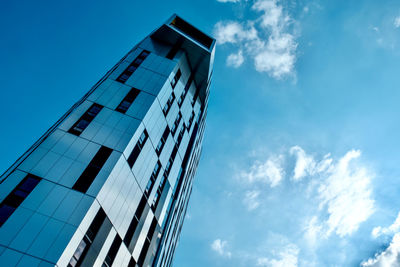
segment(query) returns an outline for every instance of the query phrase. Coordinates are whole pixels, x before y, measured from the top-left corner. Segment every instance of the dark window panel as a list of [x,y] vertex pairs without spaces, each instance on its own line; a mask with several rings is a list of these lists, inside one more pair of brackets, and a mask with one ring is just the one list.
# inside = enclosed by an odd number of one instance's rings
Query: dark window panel
[[177,145],[179,146],[182,140],[184,133],[186,127],[184,123],[183,123],[182,127],[179,133],[177,140]]
[[148,134],[146,130],[144,130],[137,143],[129,156],[127,160],[129,166],[132,168],[138,157],[144,145],[148,138]]
[[126,80],[131,76],[126,73],[123,73],[119,76],[121,77],[118,77],[117,81],[122,82],[120,83],[125,83],[126,81]]
[[174,100],[175,100],[175,94],[172,92],[163,109],[163,114],[166,116],[168,113],[172,105]]
[[139,58],[143,58],[143,59],[147,57],[150,53],[149,51],[145,50],[143,50],[139,56]]
[[89,238],[90,242],[93,242],[95,236],[99,230],[106,217],[106,215],[103,209],[101,207],[98,212],[92,222],[86,233],[86,236]]
[[150,178],[145,189],[145,194],[147,198],[149,196],[154,185],[154,183],[155,181],[151,179]]
[[122,241],[118,234],[117,234],[113,241],[113,242],[105,258],[103,265],[105,267],[111,267],[115,259],[117,253],[119,249],[122,242]]
[[161,194],[161,191],[160,193],[158,189],[156,193],[155,193],[151,207],[152,210],[155,211]]
[[142,198],[139,204],[135,213],[140,220],[140,218],[145,208],[147,202],[145,197],[142,197]]
[[92,244],[94,239],[98,232],[106,217],[105,211],[101,208],[100,208],[88,229],[84,237],[81,241],[71,259],[68,265],[68,267],[76,267],[81,265],[83,260],[89,249],[91,244]]
[[188,80],[180,97],[178,101],[178,106],[181,107],[190,87],[193,81],[194,76],[192,73]]
[[148,134],[146,129],[145,129],[139,138],[138,143],[141,148],[143,148],[144,145],[148,137]]
[[140,153],[141,149],[140,147],[136,145],[130,155],[127,160],[129,166],[132,168]]
[[141,90],[135,89],[137,88],[132,88],[130,91],[121,102],[117,108],[115,109],[118,111],[122,113],[125,113],[129,108],[138,95],[140,91]]
[[192,105],[193,108],[195,104],[199,94],[199,89],[197,88],[194,95],[192,99],[191,105]]
[[89,241],[86,236],[81,240],[81,241],[77,249],[73,255],[68,265],[68,267],[72,266],[73,267],[79,266],[81,262],[80,259],[84,257],[86,254],[89,247],[91,243]]
[[125,243],[128,248],[131,241],[136,230],[137,226],[139,222],[138,218],[134,215],[132,220],[129,226],[127,233],[125,234],[124,243]]
[[37,185],[40,182],[41,178],[31,174],[28,174],[15,188],[2,202],[0,205],[0,228],[13,213],[33,190]]
[[136,262],[132,256],[131,259],[129,262],[128,267],[135,267],[136,266]]
[[182,74],[180,69],[179,68],[175,75],[172,81],[171,80],[171,85],[173,89],[175,88],[181,76],[181,74]]
[[155,230],[156,228],[157,223],[157,219],[154,217],[152,221],[152,223],[149,229],[147,236],[147,238],[151,241],[152,238]]
[[158,156],[160,155],[165,144],[170,132],[170,130],[168,126],[166,126],[166,127],[161,138],[160,139],[160,140],[156,148],[156,152]]
[[178,126],[181,120],[182,116],[181,112],[179,112],[173,126],[171,130],[172,135],[174,136],[176,132]]
[[83,193],[86,193],[92,183],[111,154],[112,153],[112,149],[108,148],[109,147],[102,146],[98,151],[87,167],[83,172],[81,175],[77,180],[73,186],[72,189],[79,191]]
[[194,111],[193,110],[189,119],[189,124],[187,128],[188,131],[188,133],[190,129],[194,119],[195,115]]
[[145,196],[142,196],[141,200],[138,206],[131,222],[125,235],[124,239],[124,243],[125,243],[128,248],[129,246],[129,245],[135,232],[137,226],[140,220],[140,218],[143,212],[146,205],[147,201]]
[[97,104],[93,104],[80,118],[68,131],[68,132],[78,136],[85,130],[90,123],[96,116],[101,110],[103,106]]
[[159,199],[161,195],[167,180],[169,174],[171,170],[173,163],[178,151],[178,147],[176,146],[174,146],[174,148],[167,163],[162,179],[155,195],[151,207],[153,211],[155,211],[157,207]]
[[147,185],[145,191],[145,195],[147,198],[150,194],[154,185],[156,179],[159,173],[161,168],[161,164],[160,161],[157,161],[157,162]]
[[146,239],[141,252],[137,263],[140,266],[142,266],[145,260],[148,249],[150,245],[150,241],[147,239]]
[[151,52],[144,50],[136,57],[136,58],[121,74],[116,80],[122,83],[125,83],[134,72],[149,54]]

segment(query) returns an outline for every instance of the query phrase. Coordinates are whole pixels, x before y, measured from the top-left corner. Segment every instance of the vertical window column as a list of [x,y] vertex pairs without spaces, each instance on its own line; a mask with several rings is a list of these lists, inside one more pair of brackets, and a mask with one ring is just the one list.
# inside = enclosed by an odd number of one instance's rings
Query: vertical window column
[[175,121],[173,125],[171,130],[172,136],[174,136],[176,132],[178,126],[181,120],[182,116],[181,112],[179,112]]
[[181,109],[184,100],[186,96],[193,81],[194,75],[193,73],[192,73],[189,78],[180,97],[178,101],[178,105]]
[[126,233],[123,241],[130,251],[132,252],[133,248],[133,246],[130,246],[130,244],[140,220],[140,216],[141,217],[146,205],[147,201],[146,197],[143,195],[141,199],[134,215]]
[[145,190],[144,194],[147,198],[149,196],[151,192],[157,177],[159,173],[161,168],[161,164],[158,160],[154,168],[148,183]]
[[177,140],[177,146],[179,147],[181,142],[183,138],[186,127],[185,123],[183,123],[182,127],[179,133]]
[[174,92],[172,92],[163,109],[163,114],[166,116],[168,113],[172,105],[174,100],[175,100],[175,96]]
[[168,126],[169,125],[167,125],[159,142],[156,148],[156,152],[159,157],[165,144],[170,132],[170,130]]
[[189,119],[189,124],[187,128],[188,133],[190,129],[194,119],[195,115],[194,111],[193,110]]
[[153,236],[157,225],[157,221],[155,217],[154,217],[152,221],[151,225],[147,234],[144,245],[143,244],[142,250],[139,256],[138,261],[138,265],[141,266],[142,266],[146,258],[147,253],[150,245],[151,244],[151,240]]
[[119,249],[122,242],[122,241],[121,237],[117,233],[109,250],[107,254],[103,263],[102,267],[111,267],[115,259],[117,253]]
[[172,81],[171,80],[171,85],[173,89],[175,88],[182,74],[180,69],[179,68],[175,75]]
[[151,207],[153,211],[155,211],[157,207],[161,196],[164,189],[165,185],[167,181],[168,176],[171,170],[173,163],[178,151],[178,147],[176,146],[174,146],[174,148],[169,159],[165,168],[165,170],[163,176],[153,200]]
[[140,153],[146,142],[148,138],[148,133],[145,129],[139,138],[138,142],[137,143],[129,156],[127,160],[129,166],[132,168]]

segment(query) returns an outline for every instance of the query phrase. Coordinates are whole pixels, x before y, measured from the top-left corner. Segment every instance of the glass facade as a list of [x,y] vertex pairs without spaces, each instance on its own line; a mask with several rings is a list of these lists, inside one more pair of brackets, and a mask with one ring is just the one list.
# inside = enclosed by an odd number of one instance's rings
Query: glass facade
[[200,157],[208,100],[215,46],[215,40],[205,34],[174,14],[169,20],[146,37],[130,51],[23,155],[0,178],[0,266],[171,266],[191,193],[193,180]]

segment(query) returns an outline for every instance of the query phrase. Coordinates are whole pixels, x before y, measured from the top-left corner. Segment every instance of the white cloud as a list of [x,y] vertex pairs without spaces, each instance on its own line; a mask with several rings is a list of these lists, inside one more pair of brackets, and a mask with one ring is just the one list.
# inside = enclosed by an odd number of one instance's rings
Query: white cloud
[[382,235],[392,235],[400,230],[400,211],[394,223],[388,227],[383,227],[379,226],[374,228],[372,232],[372,236],[375,238],[376,238]]
[[400,233],[396,233],[398,234],[395,234],[390,244],[386,250],[380,253],[377,253],[374,258],[371,258],[361,263],[361,266],[366,267],[390,267],[399,266],[400,260]]
[[296,162],[295,166],[293,179],[296,180],[300,180],[304,177],[309,174],[313,174],[315,170],[316,164],[312,156],[307,155],[304,150],[300,147],[299,146],[295,146],[290,149],[290,153],[291,155],[295,155],[297,159]]
[[293,180],[297,181],[303,178],[308,175],[315,175],[315,174],[329,171],[332,167],[332,163],[333,161],[329,154],[325,155],[322,161],[316,162],[313,157],[307,154],[300,146],[295,146],[290,149],[290,155],[296,156],[296,162],[295,164]]
[[251,190],[253,191],[247,191],[243,200],[243,202],[247,207],[249,211],[256,209],[260,204],[259,199],[258,201],[259,194],[260,196],[260,191],[256,190]]
[[344,155],[334,167],[330,169],[328,178],[319,186],[318,190],[321,201],[320,208],[326,207],[329,217],[326,222],[327,226],[326,236],[328,236],[333,232],[342,237],[349,235],[356,231],[361,223],[367,220],[374,213],[374,201],[372,197],[371,181],[374,175],[369,173],[364,166],[352,163],[355,159],[359,158],[361,152],[357,150],[351,150]]
[[400,16],[396,17],[394,20],[394,24],[395,28],[399,28],[400,26]]
[[274,78],[279,79],[293,74],[296,60],[296,54],[297,44],[294,36],[288,29],[293,20],[284,13],[283,7],[275,0],[257,0],[252,7],[252,10],[261,14],[255,21],[248,21],[241,23],[235,21],[219,22],[215,25],[214,34],[219,44],[229,43],[237,45],[242,48],[245,48],[244,52],[254,60],[255,69],[259,72],[265,72]]
[[[309,155],[299,146],[294,146],[289,150],[289,154],[296,157],[296,161],[293,172],[294,174],[292,180],[297,181],[306,177],[310,177],[308,185],[309,187],[307,197],[318,201],[318,210],[312,217],[311,221],[306,222],[305,233],[305,237],[311,245],[315,244],[315,240],[319,237],[329,237],[333,232],[341,237],[348,236],[358,230],[360,224],[367,220],[374,212],[375,209],[371,183],[374,175],[366,166],[357,161],[361,154],[360,150],[350,150],[342,157],[338,161],[334,162],[330,154],[325,155],[321,160],[316,160],[313,156]],[[280,184],[286,174],[283,165],[285,154],[280,154],[282,155],[269,157],[265,162],[261,161],[257,161],[251,166],[250,170],[241,173],[241,177],[245,179],[249,184],[254,186],[258,183],[268,184],[272,189]],[[254,210],[260,206],[261,191],[257,188],[253,187],[253,189],[246,192],[243,202],[249,210]],[[389,230],[377,228],[376,232],[380,231],[384,232]],[[395,225],[400,228],[400,219]],[[392,230],[394,226],[388,228]]]
[[313,248],[314,247],[317,245],[317,242],[322,232],[322,225],[318,222],[318,218],[317,216],[313,216],[308,222],[305,228],[305,232],[304,236],[309,246]]
[[[309,209],[310,213],[305,214],[304,224],[301,228],[304,240],[309,249],[314,249],[320,245],[320,239],[327,239],[333,235],[343,238],[351,235],[357,231],[362,223],[368,220],[375,210],[375,202],[373,198],[372,185],[374,174],[360,159],[361,154],[360,150],[350,150],[341,157],[335,159],[329,154],[319,158],[312,156],[299,146],[294,146],[284,153],[268,157],[264,160],[256,160],[249,170],[241,172],[240,178],[246,180],[243,202],[249,211],[256,210],[263,205],[263,201],[269,201],[264,191],[260,189],[260,183],[269,185],[272,189],[281,184],[285,176],[285,172],[293,173],[292,182],[296,188],[295,194],[301,192],[304,203],[315,207],[315,209]],[[284,169],[286,158],[293,155],[296,159],[293,169]],[[387,228],[393,232],[400,228],[400,217],[393,225]],[[270,264],[270,258],[260,259],[260,264]],[[385,227],[374,231],[379,234],[388,232]],[[306,182],[298,185],[294,183],[302,178]],[[294,199],[301,199],[297,194]],[[296,203],[292,203],[293,207],[296,207]],[[304,186],[300,191],[299,186]]]
[[282,180],[284,175],[284,171],[282,167],[283,161],[283,156],[281,155],[279,156],[274,156],[270,157],[264,162],[256,161],[251,168],[249,172],[242,172],[242,176],[251,183],[257,182],[261,182],[266,183],[270,185],[270,187],[274,187],[278,185]]
[[217,239],[213,241],[211,245],[212,250],[216,251],[219,255],[229,257],[230,259],[231,255],[231,252],[227,250],[227,241],[224,241],[220,239]]
[[241,67],[240,66],[243,64],[244,60],[244,59],[242,51],[243,50],[239,50],[238,53],[235,54],[235,53],[229,55],[227,58],[226,64],[235,68]]
[[297,246],[293,244],[288,244],[283,250],[278,253],[277,258],[273,259],[270,259],[266,257],[261,257],[257,259],[257,266],[268,267],[297,267],[298,265],[298,258],[299,250]]
[[276,0],[257,0],[252,7],[254,10],[263,12],[263,15],[261,17],[261,26],[265,28],[271,29],[275,31],[279,31],[281,26],[284,26],[283,21],[290,19],[286,16],[284,16],[282,6],[278,5]]
[[257,31],[251,25],[245,28],[242,24],[234,21],[228,21],[224,22],[219,22],[215,25],[214,30],[214,34],[216,39],[219,44],[230,43],[234,44],[245,41],[257,39]]
[[226,3],[231,2],[232,3],[236,3],[241,1],[239,0],[217,0],[217,2]]

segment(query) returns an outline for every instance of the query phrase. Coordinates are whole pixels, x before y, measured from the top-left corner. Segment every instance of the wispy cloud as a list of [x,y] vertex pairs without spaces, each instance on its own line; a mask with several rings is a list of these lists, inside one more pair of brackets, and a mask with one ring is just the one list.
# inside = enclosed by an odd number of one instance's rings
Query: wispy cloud
[[394,20],[394,24],[395,28],[399,28],[400,26],[400,16],[396,17]]
[[400,211],[393,224],[387,227],[383,227],[379,226],[374,228],[371,235],[375,238],[382,236],[393,236],[391,241],[389,245],[385,250],[375,254],[375,256],[361,263],[361,266],[366,267],[376,267],[397,266],[400,261],[400,232],[399,234],[400,226]]
[[363,166],[358,164],[352,164],[354,160],[360,157],[361,153],[359,150],[351,150],[342,157],[337,164],[332,167],[328,173],[329,175],[325,181],[318,187],[319,198],[321,199],[320,208],[325,208],[329,215],[326,223],[328,227],[326,234],[329,235],[333,232],[342,237],[349,235],[356,231],[361,223],[367,220],[374,213],[374,201],[372,197],[372,192],[371,181],[374,175]]
[[316,247],[317,243],[317,242],[322,234],[322,226],[320,222],[318,220],[318,216],[313,216],[307,223],[307,224],[304,230],[305,230],[305,232],[304,236],[309,246],[313,248]]
[[295,166],[293,179],[295,180],[299,180],[309,174],[313,174],[315,169],[316,164],[312,156],[307,155],[304,150],[300,147],[299,146],[295,146],[290,149],[290,153],[291,155],[295,155],[297,158]]
[[400,233],[396,233],[398,234],[395,234],[390,244],[387,248],[387,249],[380,253],[378,253],[372,258],[368,259],[368,260],[361,263],[361,266],[366,267],[382,267],[399,266],[400,258]]
[[258,182],[262,182],[268,184],[272,187],[278,186],[284,176],[284,171],[282,165],[284,159],[282,155],[277,156],[272,156],[268,158],[265,162],[257,161],[251,166],[250,170],[246,172],[242,172],[242,177],[251,183]]
[[226,64],[235,68],[236,68],[240,67],[243,64],[244,60],[243,54],[242,50],[240,50],[236,53],[230,54],[227,58]]
[[298,259],[299,249],[296,245],[292,244],[289,244],[277,253],[277,257],[272,259],[270,258],[265,257],[261,257],[257,259],[257,266],[268,267],[297,267],[298,265]]
[[[279,79],[294,74],[294,67],[296,60],[296,54],[297,44],[294,34],[289,30],[290,26],[293,22],[292,18],[284,12],[283,7],[275,0],[258,0],[252,5],[251,9],[259,15],[258,19],[245,21],[221,21],[216,24],[214,30],[214,34],[219,44],[224,44],[229,43],[238,46],[240,50],[244,51],[245,56],[253,59],[255,69],[259,72],[263,72],[267,73],[274,78]],[[231,64],[234,68],[239,66]]]
[[219,255],[229,257],[230,259],[231,255],[231,252],[227,250],[227,241],[219,239],[217,239],[213,241],[211,245],[211,249],[217,252]]
[[[375,203],[372,183],[375,176],[374,172],[362,159],[360,150],[349,150],[341,156],[334,156],[329,153],[321,156],[316,153],[309,153],[300,146],[293,146],[288,149],[280,150],[280,154],[273,154],[265,157],[265,152],[259,154],[255,153],[251,154],[251,158],[256,158],[250,168],[237,172],[240,174],[235,178],[240,178],[240,193],[243,198],[242,203],[255,218],[260,219],[267,214],[272,221],[278,216],[285,216],[288,221],[291,217],[280,213],[282,209],[287,213],[297,214],[292,223],[300,225],[296,231],[302,234],[302,238],[295,237],[299,244],[294,240],[287,240],[288,243],[282,245],[280,250],[269,250],[268,254],[263,254],[264,249],[257,248],[255,253],[250,257],[253,265],[278,267],[282,266],[319,266],[319,256],[315,255],[316,251],[324,248],[324,244],[331,242],[336,246],[342,246],[339,241],[345,243],[359,230],[360,226],[370,218],[375,211]],[[400,227],[400,217],[393,225],[385,228],[375,228],[376,235],[397,231]],[[269,230],[280,235],[288,230],[276,227]],[[297,247],[301,248],[302,254],[305,258],[299,257],[299,251]],[[273,208],[268,204],[276,205],[277,202],[281,206]],[[294,244],[289,249],[285,249],[286,244]],[[281,198],[283,192],[289,199]],[[239,255],[237,250],[232,256]],[[271,248],[270,244],[266,247]]]
[[221,44],[229,43],[234,44],[240,43],[245,41],[254,40],[258,38],[256,29],[253,27],[252,23],[247,23],[250,25],[244,26],[240,22],[232,21],[222,21],[217,23],[214,27],[214,35],[220,45]]
[[[308,176],[304,186],[309,187],[307,195],[308,201],[313,202],[318,207],[315,212],[305,224],[305,238],[312,244],[321,237],[327,238],[333,233],[341,237],[347,236],[357,231],[361,223],[365,222],[375,211],[371,182],[375,174],[359,161],[362,152],[358,150],[350,150],[344,156],[334,160],[331,155],[327,154],[318,160],[311,155],[306,153],[304,149],[299,146],[292,146],[287,153],[268,157],[265,161],[257,160],[251,167],[249,171],[242,171],[241,176],[253,187],[245,193],[243,202],[249,210],[253,210],[261,206],[263,197],[262,192],[259,188],[259,183],[268,184],[272,190],[284,180],[286,173],[294,173],[291,179],[294,183]],[[288,164],[284,169],[285,158],[295,156],[295,163],[293,171]],[[375,231],[386,231],[384,228]]]
[[319,219],[315,216],[311,218],[306,227],[305,232],[305,237],[312,245],[319,236],[327,237],[333,233],[333,232],[342,237],[349,235],[356,231],[361,223],[367,220],[374,213],[374,201],[372,197],[372,188],[371,181],[375,175],[363,165],[354,161],[360,157],[361,153],[359,150],[350,150],[341,158],[335,163],[329,154],[325,155],[322,160],[318,161],[308,154],[299,146],[295,146],[290,149],[290,154],[296,157],[293,180],[297,181],[307,176],[312,177],[318,175],[318,179],[312,180],[317,186],[317,199],[320,199],[319,208],[320,212],[328,215],[327,220],[323,218]]
[[372,232],[372,236],[375,238],[376,238],[382,235],[392,235],[400,230],[400,211],[394,223],[391,225],[387,227],[383,227],[379,226],[374,228]]
[[316,162],[312,156],[307,154],[300,146],[295,146],[290,149],[290,154],[296,157],[296,161],[295,166],[293,180],[297,181],[303,178],[308,175],[315,175],[315,174],[328,171],[332,166],[332,159],[330,158],[330,154],[325,155],[322,161]]
[[260,194],[260,191],[256,190],[250,190],[252,191],[247,191],[243,200],[244,205],[245,204],[249,211],[256,209],[260,204],[260,202],[258,198]]

